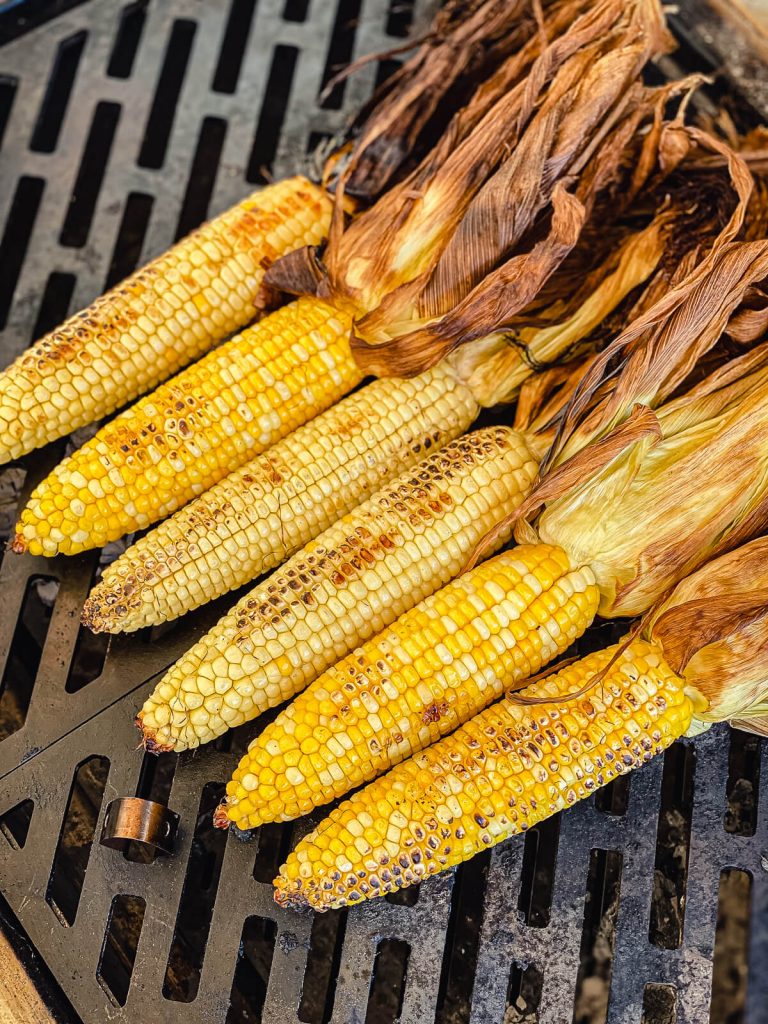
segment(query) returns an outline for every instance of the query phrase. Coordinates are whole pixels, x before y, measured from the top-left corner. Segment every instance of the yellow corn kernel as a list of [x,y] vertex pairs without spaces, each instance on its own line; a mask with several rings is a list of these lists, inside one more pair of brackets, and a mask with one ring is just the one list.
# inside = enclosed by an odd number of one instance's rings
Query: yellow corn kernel
[[331,202],[325,191],[298,176],[260,190],[201,227],[21,354],[0,376],[0,465],[103,417],[152,388],[253,319],[265,308],[267,294],[261,284],[267,267],[290,250],[321,242],[330,224]]
[[[17,526],[14,550],[46,555],[75,553],[99,546],[150,524],[180,508],[252,457],[333,404],[361,380],[349,348],[350,315],[314,298],[300,298],[260,321],[136,403],[100,430],[93,438],[67,458],[34,490]],[[69,493],[86,507],[84,514],[76,514],[70,501],[48,517],[41,510],[42,502]],[[68,520],[76,524],[75,531],[69,534],[61,527]],[[44,537],[40,527],[47,520],[48,532]],[[272,386],[276,396],[268,400],[267,393]],[[151,472],[153,484],[145,486]],[[139,495],[147,499],[139,506]]]
[[223,480],[146,535],[109,566],[84,606],[83,621],[96,631],[126,632],[175,618],[277,566],[389,480],[465,431],[479,410],[469,390],[443,365],[410,380],[385,379],[374,382],[320,415]]
[[[242,830],[267,821],[285,820],[328,802],[386,770],[468,720],[515,682],[532,675],[567,648],[593,620],[599,596],[591,568],[572,566],[564,550],[546,545],[523,545],[500,555],[464,575],[401,616],[398,621],[325,672],[260,734],[244,756],[227,788],[226,816]],[[262,802],[259,798],[260,771],[274,772],[278,791],[296,747],[295,727],[302,722],[328,729],[346,749],[338,759],[339,777],[331,786],[324,784],[317,773],[322,754],[299,761],[303,778],[283,788],[281,801]],[[520,659],[520,645],[506,623],[519,614],[515,601],[508,599],[528,576],[535,576],[543,563],[548,579],[553,565],[568,585],[559,591],[564,605],[577,609],[562,631],[547,609],[548,590],[533,597],[526,609],[528,649]],[[434,650],[430,635],[447,636],[457,629],[472,627],[481,638],[467,653],[430,662],[416,689],[408,685],[401,670]],[[254,810],[244,815],[239,803],[247,795],[241,781],[247,774],[258,781],[250,795]],[[489,609],[482,597],[487,584],[498,588],[503,596]],[[341,701],[332,715],[325,714],[321,706],[327,693]],[[392,725],[385,729],[378,710],[387,709]],[[407,635],[417,654],[406,652],[401,641]],[[455,667],[460,680],[459,684],[444,668]],[[384,685],[393,687],[397,696],[387,696]]]
[[[364,641],[395,622],[396,618],[455,577],[485,532],[524,500],[536,476],[537,464],[522,434],[510,428],[502,426],[480,430],[454,441],[390,483],[296,554],[274,575],[251,591],[162,678],[138,717],[149,750],[183,750],[204,743],[288,699]],[[242,696],[236,719],[228,724],[220,714],[220,696],[234,689]],[[412,663],[419,649],[402,658],[402,681],[409,686],[419,679]],[[324,715],[331,714],[339,691],[318,698]],[[384,695],[394,700],[399,691],[387,679],[381,684]],[[480,471],[492,481],[481,489],[476,477]],[[188,699],[201,691],[205,695],[202,705]],[[468,507],[478,500],[481,512],[469,514]],[[328,756],[332,760],[335,740],[328,739]],[[508,539],[508,533],[499,536],[498,547]],[[409,649],[407,635],[400,643]]]
[[[654,645],[635,639],[586,695],[565,701],[591,677],[606,669],[618,648],[593,653],[525,690],[519,695],[551,698],[549,702],[526,707],[513,694],[477,715],[451,735],[392,769],[339,806],[296,846],[275,882],[277,903],[290,907],[308,906],[319,911],[340,907],[405,887],[454,866],[593,793],[599,787],[645,763],[687,731],[694,710],[681,681]],[[366,850],[345,838],[356,834],[365,822]]]

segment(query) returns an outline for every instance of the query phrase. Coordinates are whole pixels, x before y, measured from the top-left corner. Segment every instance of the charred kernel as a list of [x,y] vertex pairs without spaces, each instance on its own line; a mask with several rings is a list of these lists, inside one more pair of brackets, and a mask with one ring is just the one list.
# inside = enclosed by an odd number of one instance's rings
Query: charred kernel
[[[570,754],[565,743],[549,749],[545,762],[551,788],[546,804],[535,798],[538,784],[515,755],[519,745],[527,745],[527,735],[537,725],[545,736],[547,721],[559,705],[576,736],[585,727],[575,723],[580,716],[605,736],[600,746],[607,754],[610,744],[623,734],[626,724],[615,714],[617,701],[632,681],[622,670],[631,666],[633,679],[649,691],[663,690],[665,708],[661,719],[666,737],[655,747],[658,752],[686,731],[692,719],[692,706],[684,690],[684,683],[659,656],[657,648],[643,640],[635,640],[608,666],[618,647],[593,654],[530,686],[530,694],[551,699],[552,703],[529,706],[519,702],[514,694],[485,710],[450,735],[392,769],[336,808],[289,856],[275,884],[277,903],[324,910],[347,905],[354,898],[343,882],[330,893],[323,886],[322,856],[326,849],[343,850],[353,866],[362,861],[356,851],[339,844],[339,837],[367,820],[370,843],[383,842],[395,822],[407,823],[397,832],[404,837],[396,844],[415,866],[425,857],[428,874],[451,867],[513,834],[524,832],[543,818],[583,798],[595,788],[642,764],[649,754],[645,752],[628,762],[605,756],[608,768],[592,777],[588,753]],[[442,783],[453,776],[456,751],[462,761],[472,757],[471,749],[488,746],[488,738],[503,733],[513,740],[510,754],[498,755],[486,778],[497,799],[517,809],[498,818],[498,829],[489,832],[487,815],[472,783],[463,783],[459,795],[465,809],[453,831],[459,843],[442,847],[435,859],[428,822],[438,819],[448,805]],[[585,680],[607,668],[606,678],[583,698],[565,701],[569,694],[579,691]],[[573,763],[585,778],[583,785],[573,786],[566,768]],[[408,873],[394,880],[397,887],[410,884],[417,879]],[[358,870],[354,877],[354,893],[359,893],[363,881]],[[303,857],[311,870],[300,874],[298,867]],[[625,715],[634,714],[625,703]]]

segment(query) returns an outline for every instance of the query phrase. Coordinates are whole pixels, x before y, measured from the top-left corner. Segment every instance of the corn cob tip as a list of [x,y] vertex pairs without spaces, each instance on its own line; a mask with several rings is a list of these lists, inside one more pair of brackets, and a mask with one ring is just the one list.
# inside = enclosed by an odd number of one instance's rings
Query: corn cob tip
[[20,532],[16,532],[12,541],[9,546],[11,551],[17,554],[23,554],[27,552],[28,548],[26,540]]
[[173,752],[173,745],[159,740],[156,732],[145,724],[143,720],[143,712],[139,712],[134,721],[142,736],[142,744],[145,750],[150,753],[156,755]]
[[273,884],[274,888],[273,894],[275,903],[279,906],[292,911],[313,910],[322,913],[330,908],[320,903],[314,906],[307,892],[303,890],[297,881],[288,879],[282,874],[283,868],[281,867],[281,874],[276,877]]
[[227,810],[227,799],[225,798],[216,808],[214,812],[213,819],[214,827],[220,829],[227,829],[232,823],[230,820]]
[[106,626],[101,607],[98,601],[94,600],[90,595],[86,600],[83,607],[80,620],[82,625],[88,628],[94,633],[106,632]]

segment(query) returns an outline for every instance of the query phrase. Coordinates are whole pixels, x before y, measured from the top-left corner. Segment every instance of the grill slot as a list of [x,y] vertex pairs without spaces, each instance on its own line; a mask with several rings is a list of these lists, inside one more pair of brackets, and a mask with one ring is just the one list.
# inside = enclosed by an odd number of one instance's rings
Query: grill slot
[[[111,552],[51,560],[5,555],[2,559],[0,739],[0,892],[73,1004],[60,1015],[76,1024],[162,1019],[163,1024],[382,1022],[399,1018],[402,1024],[562,1024],[590,1006],[606,1024],[699,1024],[711,1020],[768,1024],[768,807],[759,774],[768,760],[765,743],[718,727],[577,806],[453,872],[352,910],[316,916],[282,910],[272,901],[271,880],[307,822],[263,827],[246,843],[210,829],[210,814],[236,762],[270,716],[229,733],[207,748],[160,760],[142,753],[132,719],[159,675],[232,605],[233,596],[162,628],[109,639],[79,632],[79,612],[96,568],[115,556]],[[245,195],[252,183],[304,169],[306,156],[337,133],[352,107],[401,63],[392,57],[374,61],[319,103],[317,95],[344,60],[398,45],[406,30],[421,34],[429,4],[423,0],[314,0],[144,0],[26,1],[25,14],[33,25],[43,12],[66,12],[0,51],[0,361],[7,363],[27,344],[207,218]],[[131,843],[121,852],[98,845],[102,803],[132,793],[167,804],[182,817],[175,857],[162,857]],[[63,442],[0,471],[0,528],[12,529],[14,495],[35,485],[64,452]],[[709,94],[724,99],[742,129],[756,116],[723,75]],[[673,55],[685,71],[711,71],[716,60],[711,42]],[[624,626],[591,630],[579,649],[595,649],[617,640]],[[105,110],[119,116],[104,135],[93,117]],[[660,808],[683,822],[676,833],[660,819]],[[653,914],[656,930],[668,944],[648,940]],[[46,148],[29,149],[34,130]],[[0,14],[0,39],[11,22]]]

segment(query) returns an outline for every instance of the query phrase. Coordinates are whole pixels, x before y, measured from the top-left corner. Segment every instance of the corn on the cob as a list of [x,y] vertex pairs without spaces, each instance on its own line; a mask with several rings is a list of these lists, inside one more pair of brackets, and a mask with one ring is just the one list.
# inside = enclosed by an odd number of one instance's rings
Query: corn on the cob
[[[535,478],[537,463],[523,435],[507,427],[486,428],[454,441],[388,485],[294,556],[277,573],[249,593],[163,677],[144,706],[137,721],[150,750],[182,750],[202,744],[293,696],[331,665],[458,574],[479,539],[503,511],[519,505]],[[500,546],[509,535],[497,538]]]
[[249,321],[265,307],[266,293],[262,286],[265,271],[278,257],[304,245],[320,243],[330,224],[331,202],[325,191],[300,176],[266,187],[207,223],[22,353],[0,376],[0,465],[108,414],[162,381]]
[[277,903],[290,907],[309,906],[318,911],[344,906],[412,884],[463,861],[591,794],[597,788],[647,761],[688,730],[693,709],[682,682],[652,645],[637,639],[618,658],[597,684],[578,699],[566,699],[592,676],[605,670],[617,649],[597,652],[533,685],[522,694],[551,700],[529,707],[510,696],[482,712],[457,731],[375,781],[339,806],[292,851],[275,882]]
[[83,621],[96,631],[130,631],[176,617],[274,568],[395,476],[464,432],[480,410],[470,391],[444,365],[410,380],[382,379],[353,394],[229,476],[141,539],[108,567],[84,606]]
[[63,462],[34,490],[18,526],[13,550],[35,554],[74,553],[105,544],[173,512],[246,461],[333,404],[360,381],[360,374],[350,354],[348,339],[350,319],[338,309],[318,300],[300,299],[266,317],[123,412]]
[[322,675],[266,728],[250,747],[227,787],[227,799],[216,819],[221,826],[231,821],[243,830],[265,822],[292,819],[370,779],[468,720],[515,682],[533,674],[568,647],[592,620],[597,606],[598,592],[591,569],[573,565],[561,549],[543,545],[517,548],[500,555],[444,587]]

